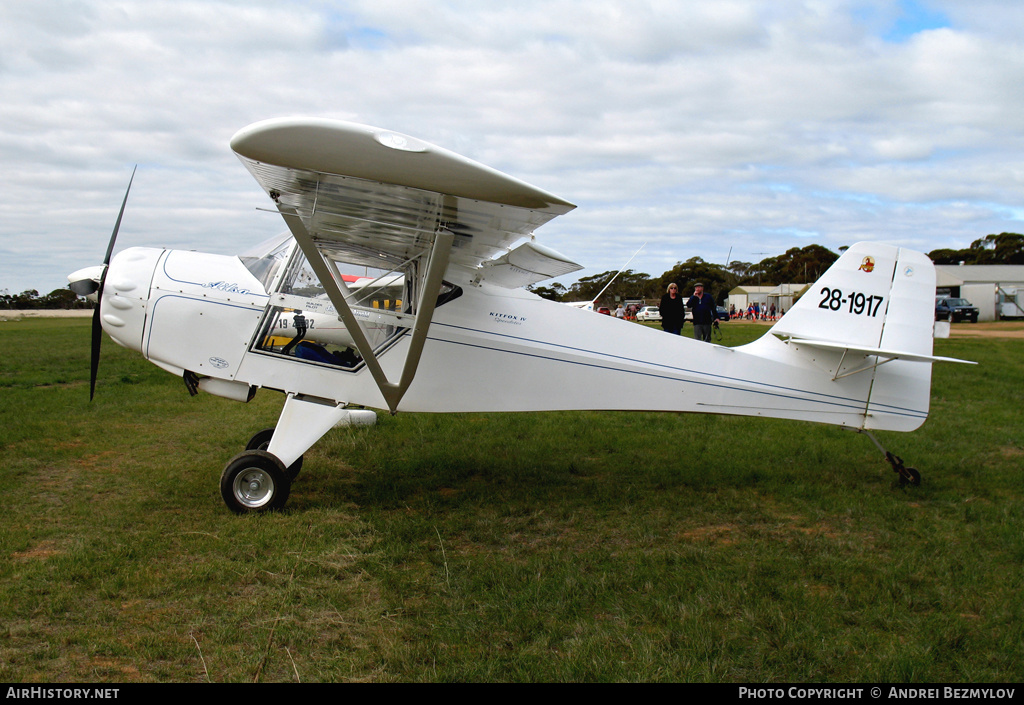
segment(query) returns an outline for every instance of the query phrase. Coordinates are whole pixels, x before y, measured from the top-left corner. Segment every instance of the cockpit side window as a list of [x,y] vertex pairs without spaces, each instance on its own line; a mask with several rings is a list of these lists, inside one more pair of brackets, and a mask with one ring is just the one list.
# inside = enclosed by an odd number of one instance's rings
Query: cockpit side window
[[[251,348],[256,352],[285,356],[307,362],[353,370],[362,367],[362,360],[355,343],[324,288],[300,249],[296,247],[271,293],[273,304],[268,307],[260,332]],[[342,276],[342,287],[347,301],[376,355],[381,353],[413,325],[419,266],[418,260],[394,263],[337,245],[319,243],[320,251],[333,261]],[[437,305],[455,299],[461,292],[459,288],[444,284]]]

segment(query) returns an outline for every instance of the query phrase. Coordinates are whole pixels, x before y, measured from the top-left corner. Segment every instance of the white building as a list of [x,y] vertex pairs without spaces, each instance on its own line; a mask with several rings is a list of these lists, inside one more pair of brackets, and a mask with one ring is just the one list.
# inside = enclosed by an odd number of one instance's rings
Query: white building
[[808,284],[787,283],[776,286],[768,296],[768,303],[769,307],[774,304],[777,312],[783,313],[792,308],[794,302],[807,291],[810,285]]
[[761,307],[767,307],[768,303],[768,295],[777,287],[771,286],[739,286],[729,291],[727,306],[730,308],[734,306],[737,312],[745,311],[748,306],[756,302]]
[[740,286],[730,290],[727,307],[735,306],[737,312],[745,311],[749,305],[756,302],[762,310],[768,311],[774,304],[776,312],[780,313],[789,310],[793,304],[807,289],[809,285],[805,284],[789,283],[775,286]]
[[936,265],[937,286],[937,295],[946,295],[965,298],[978,308],[980,321],[992,321],[1004,318],[1017,318],[1024,317],[1024,265]]

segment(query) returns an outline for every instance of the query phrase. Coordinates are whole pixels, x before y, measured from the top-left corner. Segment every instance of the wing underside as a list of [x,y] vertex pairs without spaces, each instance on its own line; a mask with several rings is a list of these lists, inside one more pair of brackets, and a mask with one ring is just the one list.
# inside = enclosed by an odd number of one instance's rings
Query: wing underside
[[[392,412],[413,380],[444,277],[451,267],[462,269],[475,283],[487,279],[500,286],[517,287],[582,268],[578,264],[551,250],[526,242],[515,250],[512,246],[558,215],[572,210],[575,206],[548,193],[452,153],[409,137],[349,123],[304,119],[284,119],[255,124],[232,138],[232,148],[276,205],[351,336]],[[400,380],[389,379],[379,364],[375,350],[351,302],[353,298],[338,266],[342,263],[411,275],[413,295],[402,314],[411,314],[410,342]]]
[[518,180],[443,149],[397,133],[344,122],[297,118],[267,121],[245,128],[232,139],[232,148],[277,206],[295,212],[312,238],[346,247],[357,257],[405,261],[429,251],[435,232],[443,228],[454,235],[450,264],[474,269],[507,253],[510,247],[555,217],[574,209],[574,205]]
[[473,269],[494,258],[504,255],[511,246],[553,218],[553,214],[421,190],[399,185],[378,183],[340,175],[319,173],[257,163],[243,158],[243,162],[279,207],[294,211],[314,240],[331,243],[350,252],[354,263],[379,266],[382,259],[405,261],[427,253],[439,228],[455,235],[450,263]]

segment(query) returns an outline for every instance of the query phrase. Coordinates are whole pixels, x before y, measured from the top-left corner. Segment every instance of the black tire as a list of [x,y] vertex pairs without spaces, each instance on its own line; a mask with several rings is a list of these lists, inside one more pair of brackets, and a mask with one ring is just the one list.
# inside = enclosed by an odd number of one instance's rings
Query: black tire
[[912,467],[903,468],[910,477],[909,480],[902,472],[900,475],[900,484],[904,485],[908,484],[915,487],[920,485],[921,481],[921,476],[919,471]]
[[248,442],[245,447],[246,450],[267,450],[275,429],[273,428],[268,428],[260,431],[253,436]]
[[259,513],[279,510],[284,506],[288,498],[291,482],[281,461],[268,452],[259,450],[247,450],[231,460],[223,471],[220,483],[222,497],[229,509],[238,514]]
[[[253,436],[246,445],[246,450],[256,450],[267,451],[275,430],[274,428],[268,428],[260,431]],[[294,481],[301,470],[303,462],[303,456],[300,456],[295,462],[286,469],[286,474],[290,480]]]

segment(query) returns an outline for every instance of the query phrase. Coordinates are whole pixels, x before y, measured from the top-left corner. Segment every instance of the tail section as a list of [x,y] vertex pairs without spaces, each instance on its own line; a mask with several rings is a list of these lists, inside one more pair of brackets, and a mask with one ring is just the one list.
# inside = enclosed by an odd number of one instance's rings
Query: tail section
[[922,253],[882,244],[859,243],[846,251],[771,330],[770,334],[788,343],[794,358],[828,371],[837,387],[850,386],[843,382],[855,376],[865,404],[862,428],[907,431],[917,429],[927,417],[930,398],[931,362],[954,360],[932,356],[935,284],[935,271],[932,262]]
[[862,349],[892,349],[929,357],[932,351],[935,285],[934,267],[928,258],[919,253],[887,245],[860,243],[847,250],[772,329],[774,335],[834,343]]

